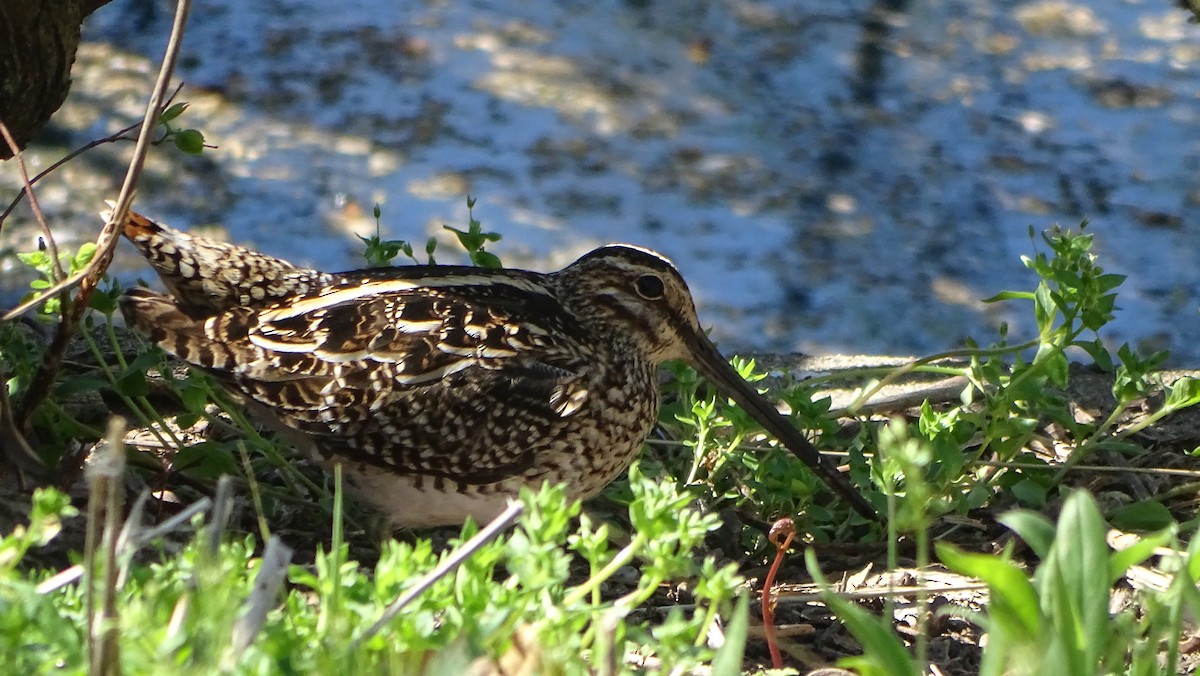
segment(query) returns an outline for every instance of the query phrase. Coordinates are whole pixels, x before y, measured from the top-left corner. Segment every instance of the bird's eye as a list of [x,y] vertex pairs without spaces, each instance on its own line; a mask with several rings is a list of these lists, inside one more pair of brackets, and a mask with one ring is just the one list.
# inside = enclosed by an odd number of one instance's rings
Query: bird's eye
[[662,279],[656,275],[647,274],[638,277],[635,283],[635,288],[638,294],[643,298],[649,300],[656,300],[660,299],[664,296],[665,290],[664,284]]

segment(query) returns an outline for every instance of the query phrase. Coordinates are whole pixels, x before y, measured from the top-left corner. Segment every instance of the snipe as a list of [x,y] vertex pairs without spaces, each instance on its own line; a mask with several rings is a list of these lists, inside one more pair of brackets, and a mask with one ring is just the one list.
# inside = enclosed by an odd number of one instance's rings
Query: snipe
[[327,462],[339,462],[352,489],[401,527],[460,523],[469,515],[482,523],[497,514],[522,485],[562,481],[572,498],[593,496],[629,466],[655,424],[659,402],[657,366],[666,360],[684,360],[754,417],[862,515],[877,518],[871,505],[801,434],[731,368],[702,330],[686,283],[668,260],[650,250],[624,245],[603,246],[554,273],[444,266],[416,266],[334,273],[307,270],[241,247],[190,236],[131,213],[123,231],[157,270],[171,295],[134,288],[120,302],[127,320],[170,353],[209,372],[260,417]]

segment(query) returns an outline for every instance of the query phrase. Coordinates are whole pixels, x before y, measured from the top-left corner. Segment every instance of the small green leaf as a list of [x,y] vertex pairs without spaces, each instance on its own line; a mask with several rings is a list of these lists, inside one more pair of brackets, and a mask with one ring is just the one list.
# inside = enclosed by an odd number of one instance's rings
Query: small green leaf
[[995,295],[984,299],[981,302],[991,303],[1009,300],[1035,300],[1034,293],[1013,291],[1003,291]]
[[999,516],[998,521],[1021,537],[1039,557],[1044,559],[1048,556],[1055,537],[1055,528],[1049,519],[1039,513],[1027,510],[1014,510]]
[[1125,275],[1109,273],[1100,275],[1096,281],[1097,287],[1101,292],[1105,292],[1113,290],[1120,286],[1127,278]]
[[499,258],[492,253],[480,250],[472,257],[475,264],[480,267],[496,269],[501,267],[501,262]]
[[1096,366],[1106,373],[1112,373],[1115,368],[1114,362],[1111,355],[1101,340],[1098,338],[1092,341],[1080,341],[1075,343],[1075,346],[1084,350],[1093,360]]
[[1109,579],[1114,582],[1122,577],[1133,566],[1141,563],[1153,555],[1159,547],[1168,546],[1177,533],[1173,521],[1168,527],[1140,538],[1133,544],[1111,554],[1109,562]]
[[178,118],[189,107],[189,103],[185,102],[180,102],[172,105],[161,113],[158,119],[158,124],[166,124]]
[[1060,350],[1054,350],[1044,356],[1040,362],[1041,366],[1045,369],[1044,372],[1052,384],[1060,388],[1064,388],[1068,385],[1069,369],[1069,363],[1065,354]]
[[990,613],[994,624],[1025,641],[1033,641],[1040,635],[1042,624],[1037,593],[1027,576],[1016,564],[998,556],[963,552],[946,542],[940,541],[934,543],[938,560],[956,573],[978,577],[988,585],[991,597]]
[[51,258],[48,252],[43,249],[31,252],[18,252],[16,255],[21,262],[41,273],[48,276],[51,271]]
[[91,295],[88,303],[89,307],[107,316],[111,316],[116,310],[118,306],[119,299],[123,291],[119,283],[111,279],[106,277],[107,285],[105,288],[98,290]]
[[143,371],[130,369],[119,377],[115,383],[115,388],[120,394],[131,397],[137,397],[146,396],[149,392],[149,388]]
[[1174,523],[1174,519],[1170,511],[1160,502],[1152,500],[1146,500],[1125,505],[1115,510],[1109,517],[1110,523],[1115,527],[1123,530],[1136,531],[1146,531],[1162,529]]
[[1195,405],[1200,402],[1200,379],[1184,377],[1171,384],[1167,389],[1167,395],[1165,407],[1173,411]]
[[178,452],[174,459],[174,464],[179,468],[188,472],[188,475],[197,478],[209,477],[214,478],[224,474],[234,476],[238,475],[242,471],[235,460],[236,454],[232,452],[228,445],[210,441],[205,441],[185,447]]
[[163,364],[163,354],[157,350],[146,352],[140,354],[128,364],[127,371],[137,371],[143,373],[149,369],[158,367]]
[[102,389],[106,388],[110,385],[107,380],[98,376],[79,376],[81,377],[64,378],[57,383],[54,389],[55,396],[64,398],[77,394],[87,392],[98,392]]
[[77,273],[85,268],[92,260],[97,250],[97,245],[93,242],[84,242],[76,253],[71,259],[70,266],[71,274]]
[[1053,295],[1045,284],[1044,282],[1038,286],[1035,296],[1035,317],[1039,332],[1045,334],[1052,328],[1056,310],[1056,305]]

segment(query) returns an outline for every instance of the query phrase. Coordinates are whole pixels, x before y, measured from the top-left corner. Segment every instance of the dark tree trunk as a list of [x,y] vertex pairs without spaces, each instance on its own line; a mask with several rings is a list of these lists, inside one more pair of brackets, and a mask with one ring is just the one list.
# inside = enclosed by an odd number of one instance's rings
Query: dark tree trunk
[[[110,0],[0,0],[0,121],[5,124],[21,149],[41,129],[66,98],[70,84],[70,73],[80,39],[80,26],[85,17]],[[0,140],[0,159],[8,159],[13,154],[7,144]]]

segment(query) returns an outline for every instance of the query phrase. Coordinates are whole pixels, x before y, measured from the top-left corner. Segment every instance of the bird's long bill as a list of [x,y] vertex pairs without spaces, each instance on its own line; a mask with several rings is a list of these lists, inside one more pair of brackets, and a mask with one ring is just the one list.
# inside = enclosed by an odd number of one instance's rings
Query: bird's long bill
[[748,382],[741,378],[704,334],[695,334],[691,342],[693,360],[691,364],[699,374],[711,382],[725,395],[746,411],[769,433],[775,437],[795,455],[805,463],[832,489],[848,502],[856,511],[872,520],[878,520],[879,516],[870,504],[848,480],[833,466],[825,461],[812,444],[785,418],[777,411],[774,405],[758,394]]

